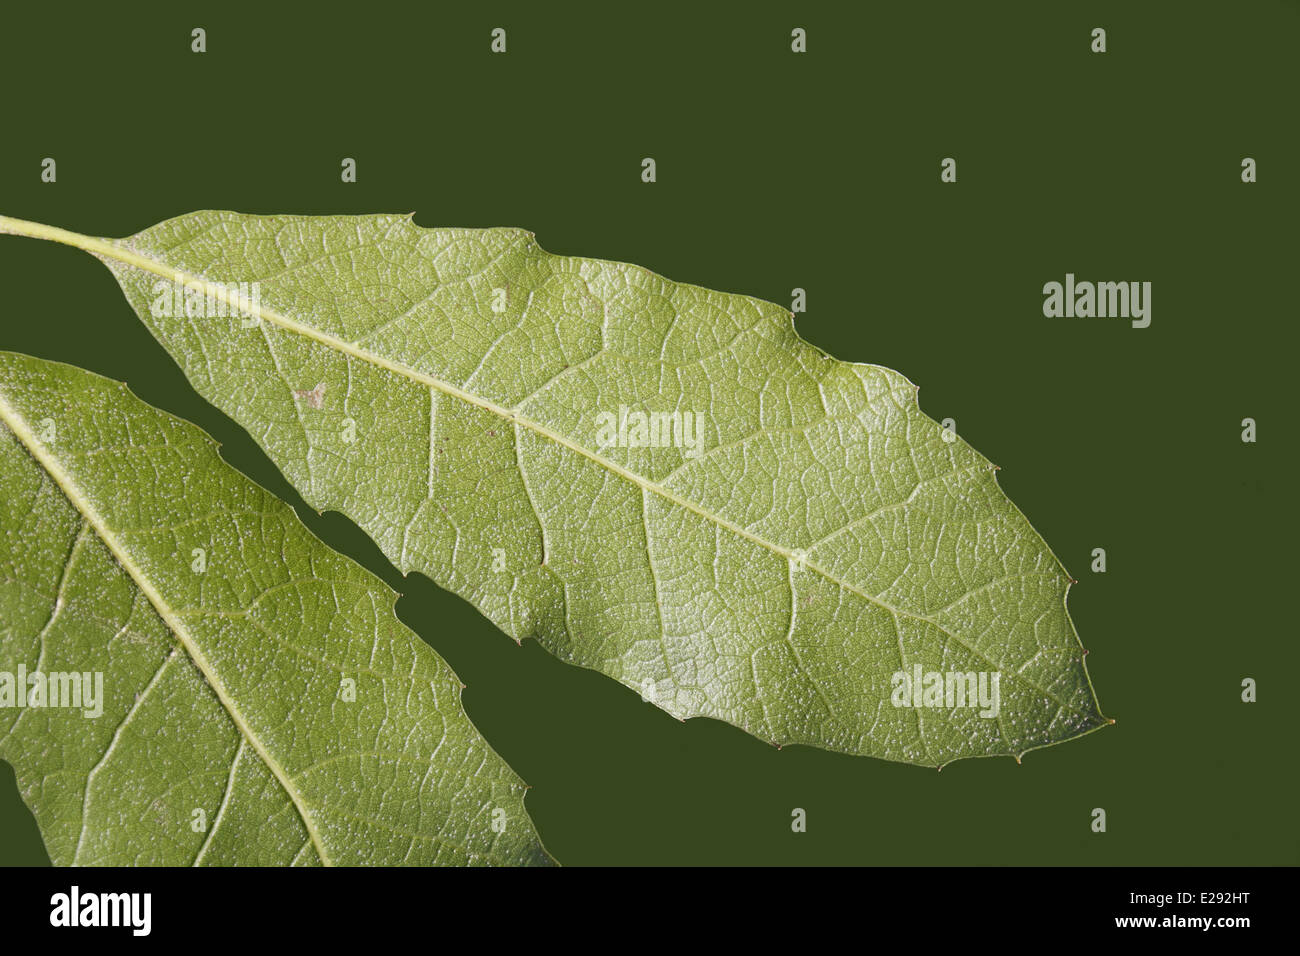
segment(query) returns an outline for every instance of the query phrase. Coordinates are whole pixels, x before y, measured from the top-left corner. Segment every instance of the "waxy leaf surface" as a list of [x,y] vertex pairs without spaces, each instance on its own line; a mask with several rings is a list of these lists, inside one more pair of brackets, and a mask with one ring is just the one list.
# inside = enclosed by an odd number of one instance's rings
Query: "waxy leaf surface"
[[[338,510],[362,526],[403,572],[419,571],[462,596],[518,641],[533,636],[559,658],[609,674],[678,718],[707,714],[767,739],[929,765],[969,756],[1022,753],[1104,725],[1064,600],[1071,580],[1040,537],[998,488],[991,463],[918,410],[916,387],[889,368],[836,361],[799,338],[788,310],[747,297],[678,284],[633,265],[547,254],[528,232],[512,229],[424,229],[405,216],[309,217],[200,212],[162,223],[126,240],[101,240],[3,219],[0,230],[54,239],[92,251],[112,269],[132,306],[203,396],[245,426],[313,507]],[[996,707],[962,706],[954,674],[999,679]],[[903,674],[939,691],[928,699],[897,691]],[[191,284],[198,292],[177,298],[169,283]],[[239,306],[253,317],[220,315],[222,305]]]
[[[64,682],[57,707],[51,691],[0,707],[0,757],[11,763],[55,864],[125,865],[550,863],[523,806],[524,785],[481,737],[460,706],[461,685],[446,663],[395,618],[391,588],[311,535],[288,506],[223,462],[214,443],[196,427],[142,403],[124,385],[72,367],[0,352],[0,673]],[[71,673],[83,682],[80,707],[63,706],[74,697]],[[99,673],[103,696],[87,704],[86,695]]]

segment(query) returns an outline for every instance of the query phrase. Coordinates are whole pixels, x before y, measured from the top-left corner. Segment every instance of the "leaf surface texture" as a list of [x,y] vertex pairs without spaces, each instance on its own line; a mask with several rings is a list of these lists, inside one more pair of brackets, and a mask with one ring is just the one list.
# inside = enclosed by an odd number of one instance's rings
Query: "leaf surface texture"
[[[998,487],[991,463],[918,410],[916,387],[892,369],[837,361],[798,338],[789,312],[770,303],[669,281],[635,265],[548,254],[521,229],[421,229],[406,216],[264,217],[208,211],[172,219],[126,240],[71,240],[107,262],[138,314],[203,395],[247,428],[312,506],[340,511],[363,527],[403,572],[419,571],[470,601],[512,638],[535,638],[559,658],[606,673],[679,718],[710,715],[768,739],[933,766],[961,757],[1023,752],[1083,734],[1104,724],[1064,600],[1071,579],[1040,537]],[[1000,706],[990,718],[974,707],[896,707],[896,675],[921,673],[1000,674]],[[624,412],[699,420],[701,443],[646,447],[601,436],[600,417]],[[255,313],[258,319],[180,315],[157,307],[161,289],[174,278]],[[229,286],[257,282],[258,308]]]
[[[72,367],[0,352],[0,623],[0,670],[103,676],[102,713],[50,705],[0,708],[0,756],[13,764],[55,864],[107,865],[525,864],[550,862],[523,807],[524,785],[478,733],[460,706],[461,684],[446,663],[396,619],[391,588],[311,535],[288,506],[220,460],[216,445],[196,427],[142,403],[121,384]],[[348,700],[344,681],[355,682],[355,699]]]

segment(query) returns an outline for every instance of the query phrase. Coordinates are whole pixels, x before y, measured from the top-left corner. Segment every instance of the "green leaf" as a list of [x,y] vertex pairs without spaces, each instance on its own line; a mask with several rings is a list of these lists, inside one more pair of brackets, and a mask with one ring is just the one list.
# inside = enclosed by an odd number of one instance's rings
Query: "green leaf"
[[523,807],[524,785],[474,728],[460,705],[461,685],[448,666],[394,616],[395,593],[367,571],[315,539],[285,504],[222,462],[215,444],[197,428],[140,402],[124,385],[76,368],[0,352],[0,705],[0,757],[11,762],[55,864],[517,864],[550,862]]
[[[997,485],[992,464],[919,411],[915,386],[889,368],[836,361],[797,337],[789,311],[755,299],[674,283],[637,266],[548,254],[523,230],[421,229],[408,216],[308,217],[201,212],[170,220],[126,240],[100,240],[4,218],[0,229],[86,248],[110,266],[133,307],[203,396],[244,425],[312,506],[340,511],[362,526],[404,573],[417,569],[470,601],[515,640],[534,637],[561,659],[604,672],[681,719],[705,714],[764,738],[929,765],[967,756],[1021,753],[1088,732],[1104,724],[1064,602],[1071,578]],[[601,429],[625,412],[677,416],[665,447],[636,447],[640,432]],[[1000,680],[997,707],[962,706],[966,679]],[[211,299],[187,316],[168,293],[172,281],[191,284]],[[914,706],[926,684],[938,688],[938,706]]]

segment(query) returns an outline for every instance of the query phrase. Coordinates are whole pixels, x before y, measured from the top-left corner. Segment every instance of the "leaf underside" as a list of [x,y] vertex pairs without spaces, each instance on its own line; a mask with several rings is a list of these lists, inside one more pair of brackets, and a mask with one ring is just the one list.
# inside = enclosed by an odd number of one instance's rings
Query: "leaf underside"
[[[837,361],[797,337],[789,311],[752,298],[672,282],[634,265],[546,254],[529,233],[514,229],[423,229],[406,216],[264,217],[208,211],[172,219],[126,240],[99,240],[93,251],[112,269],[132,306],[202,394],[246,428],[313,507],[341,511],[365,529],[402,572],[419,571],[468,600],[515,640],[533,637],[561,659],[606,673],[678,718],[710,715],[777,744],[797,743],[931,766],[968,756],[1016,754],[1083,734],[1104,724],[1064,600],[1071,580],[1044,542],[998,487],[991,463],[918,410],[916,387],[892,369]],[[994,717],[976,707],[896,707],[897,673],[913,674],[1000,674],[1000,704]],[[692,450],[689,428],[665,447],[636,447],[636,438],[611,444],[600,415],[696,415],[702,442]],[[178,278],[256,314],[257,319],[157,314],[160,283]],[[257,283],[259,305],[223,291],[239,282]]]
[[[0,757],[11,762],[55,864],[112,865],[550,863],[523,808],[524,785],[475,730],[460,705],[461,685],[446,663],[395,618],[391,588],[311,535],[288,506],[229,467],[202,431],[141,402],[121,384],[78,369],[9,353],[0,356],[0,671],[103,675],[102,714],[51,703],[0,709]],[[507,823],[502,833],[491,826],[498,809]],[[355,700],[347,700],[343,681],[355,681]]]

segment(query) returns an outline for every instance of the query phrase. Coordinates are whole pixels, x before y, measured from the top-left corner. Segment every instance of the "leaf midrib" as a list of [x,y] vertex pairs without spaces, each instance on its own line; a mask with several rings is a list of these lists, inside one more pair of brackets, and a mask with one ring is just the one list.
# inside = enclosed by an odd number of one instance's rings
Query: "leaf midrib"
[[284,769],[267,750],[258,736],[254,733],[219,676],[180,617],[152,583],[75,480],[38,439],[21,414],[0,393],[0,419],[51,478],[150,602],[163,621],[180,642],[215,694],[242,737],[251,746],[275,777],[295,807],[323,864],[332,865],[304,798]]
[[[218,281],[190,273],[118,244],[127,240],[106,240],[43,224],[0,216],[0,231],[60,242],[170,280],[202,288],[204,293],[244,312],[339,352],[429,387],[533,432],[588,459],[621,478],[779,556],[805,570],[815,572],[834,585],[890,613],[896,618],[904,617],[928,624],[997,670],[1004,667],[945,626],[925,615],[895,607],[846,581],[801,553],[785,548],[703,508],[657,482],[651,481],[579,444],[547,426],[449,382],[391,360],[351,342],[306,325],[237,294]],[[1061,708],[1081,717],[1092,716],[1063,701],[1015,670],[1005,672],[1044,696]]]

